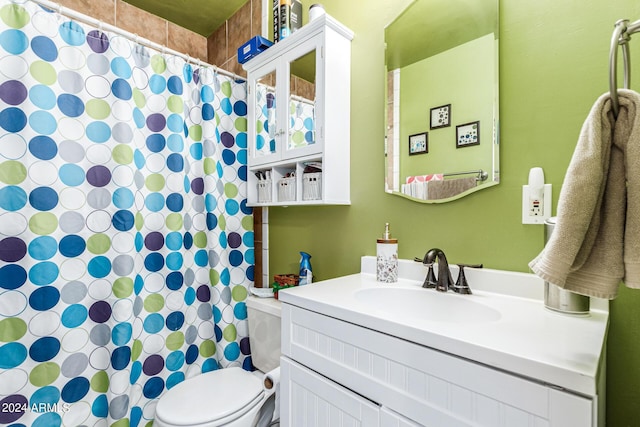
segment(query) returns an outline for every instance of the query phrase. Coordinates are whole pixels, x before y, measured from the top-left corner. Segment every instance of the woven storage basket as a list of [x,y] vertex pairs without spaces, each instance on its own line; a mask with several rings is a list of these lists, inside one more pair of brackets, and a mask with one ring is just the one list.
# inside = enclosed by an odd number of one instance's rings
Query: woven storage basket
[[258,202],[262,203],[267,202],[272,202],[272,188],[271,183],[273,182],[269,179],[265,179],[267,180],[262,180],[258,181],[257,185],[258,193]]
[[278,201],[282,202],[285,201],[295,201],[296,197],[296,177],[283,177],[278,182]]
[[318,200],[322,198],[322,172],[314,172],[312,173],[307,173],[303,174],[303,200]]

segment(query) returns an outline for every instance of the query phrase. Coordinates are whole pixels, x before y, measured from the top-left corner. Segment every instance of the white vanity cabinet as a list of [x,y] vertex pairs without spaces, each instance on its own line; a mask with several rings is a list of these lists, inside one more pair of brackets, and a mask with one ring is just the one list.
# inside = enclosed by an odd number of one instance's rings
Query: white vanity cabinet
[[565,427],[596,426],[597,400],[553,387],[398,338],[285,303],[282,307],[281,426],[325,426],[446,427],[465,426],[510,427]]
[[[352,32],[330,16],[323,15],[302,27],[290,36],[275,44],[243,65],[247,72],[248,108],[248,205],[255,206],[314,204],[350,204],[350,69]],[[305,174],[305,170],[310,165],[322,170]]]

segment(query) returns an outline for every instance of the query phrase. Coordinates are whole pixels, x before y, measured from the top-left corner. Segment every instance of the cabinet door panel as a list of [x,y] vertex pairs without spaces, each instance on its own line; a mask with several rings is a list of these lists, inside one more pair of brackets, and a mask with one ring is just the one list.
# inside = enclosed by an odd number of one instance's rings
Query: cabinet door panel
[[276,79],[277,75],[276,71],[272,72],[259,78],[256,82],[256,101],[255,110],[256,130],[255,153],[256,157],[275,154],[277,152],[276,147],[276,139],[278,127],[278,123],[276,114],[277,96],[275,89],[270,83]]
[[383,427],[422,427],[422,426],[407,418],[383,406],[380,411],[380,426]]
[[593,401],[589,399],[564,392],[560,390],[550,389],[550,420],[553,426],[562,426],[566,425],[579,426],[587,426],[596,425],[597,417],[592,416],[596,410]]
[[283,119],[287,123],[285,136],[282,141],[283,158],[287,159],[316,154],[322,152],[323,139],[317,129],[318,117],[319,112],[316,103],[316,93],[323,93],[321,83],[318,79],[319,70],[321,66],[321,59],[318,54],[321,48],[321,37],[311,40],[295,49],[282,59],[287,62],[290,76],[287,89],[288,104]]
[[276,68],[276,64],[267,64],[252,74],[248,84],[250,84],[248,104],[249,109],[248,120],[253,129],[249,134],[251,138],[249,142],[249,154],[253,164],[263,164],[279,160],[281,156],[281,151],[278,145],[278,138],[284,131],[279,131],[281,120],[277,114],[277,106],[280,102],[284,103],[282,97],[276,90],[277,79],[282,73]]
[[321,427],[329,426],[336,427],[374,427],[379,425],[379,407],[373,403],[304,367],[284,357],[281,360],[281,426],[286,427],[290,426]]

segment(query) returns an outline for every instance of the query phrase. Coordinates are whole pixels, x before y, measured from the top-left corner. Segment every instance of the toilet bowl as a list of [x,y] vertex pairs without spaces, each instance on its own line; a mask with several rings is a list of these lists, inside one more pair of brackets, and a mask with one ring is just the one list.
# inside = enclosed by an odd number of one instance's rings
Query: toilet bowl
[[[219,426],[238,427],[253,427],[261,414],[261,409],[265,403],[269,394],[265,391],[261,377],[238,367],[231,367],[201,374],[185,380],[164,393],[159,400],[155,411],[154,427],[215,427]],[[253,366],[266,373],[279,366],[280,348],[280,302],[272,298],[248,297],[246,304]]]
[[257,418],[260,407],[265,398],[265,393],[262,383],[258,377],[238,367],[232,367],[202,374],[186,380],[169,390],[159,401],[156,408],[154,427],[174,427],[178,426],[203,427],[231,426],[236,427],[252,426]]

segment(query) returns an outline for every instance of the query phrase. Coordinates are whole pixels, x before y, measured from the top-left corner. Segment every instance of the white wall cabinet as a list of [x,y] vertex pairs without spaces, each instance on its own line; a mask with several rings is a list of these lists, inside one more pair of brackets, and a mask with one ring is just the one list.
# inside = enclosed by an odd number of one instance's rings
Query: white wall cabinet
[[[293,205],[302,204],[350,204],[350,69],[352,32],[328,15],[323,15],[276,44],[243,65],[247,71],[248,103],[248,205],[253,206]],[[305,175],[310,165],[322,169]]]
[[[281,421],[283,426],[314,425],[332,425],[403,427],[477,426],[498,427],[594,427],[598,425],[597,398],[590,398],[515,375],[363,327],[284,303],[282,307],[282,392]],[[328,422],[332,406],[350,416],[349,421]]]

